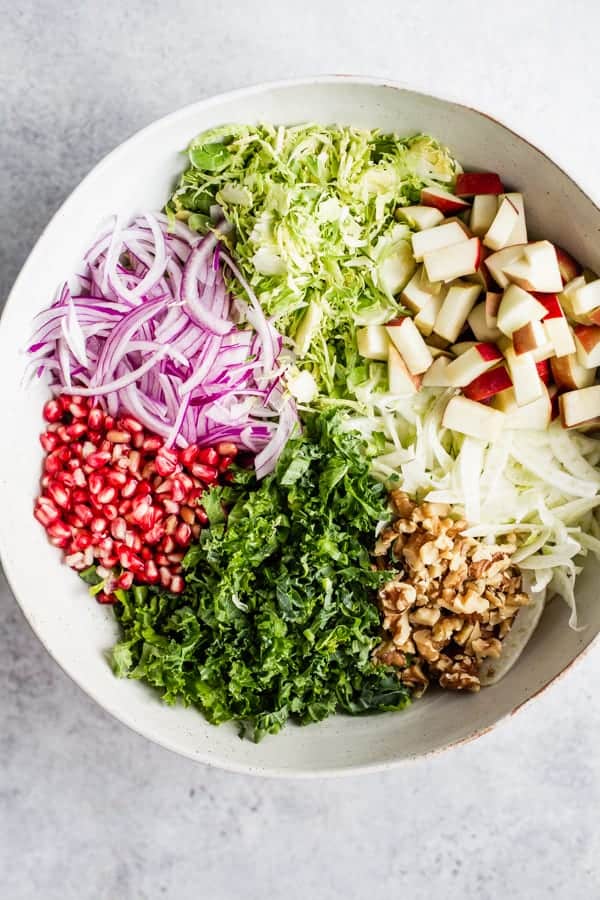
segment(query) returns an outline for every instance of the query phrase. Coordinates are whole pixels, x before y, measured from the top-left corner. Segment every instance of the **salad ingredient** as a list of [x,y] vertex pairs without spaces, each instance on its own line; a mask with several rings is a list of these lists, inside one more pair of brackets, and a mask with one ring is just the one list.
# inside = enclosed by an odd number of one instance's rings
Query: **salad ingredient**
[[[233,229],[225,239],[235,251],[237,262],[267,314],[274,316],[279,331],[296,342],[296,351],[316,379],[321,396],[337,398],[353,396],[359,366],[354,335],[356,325],[383,324],[402,310],[395,296],[409,280],[415,267],[410,244],[412,220],[403,218],[403,206],[419,225],[440,221],[418,207],[422,188],[451,184],[459,168],[448,152],[430,137],[419,135],[404,139],[374,131],[312,125],[286,127],[229,125],[198,136],[189,147],[189,163],[168,205],[168,213],[204,233],[210,226],[209,209],[217,203]],[[303,322],[315,303],[323,314],[318,327],[304,330]],[[469,205],[450,193],[450,202],[461,210]],[[221,163],[215,168],[209,160],[217,152]]]
[[423,259],[426,275],[431,282],[443,281],[448,282],[476,273],[482,259],[482,245],[479,238],[474,237],[467,240],[426,253]]
[[469,221],[469,227],[473,235],[478,236],[482,238],[487,232],[491,225],[496,215],[498,206],[497,197],[492,194],[482,194],[474,197]]
[[482,195],[486,196],[502,194],[505,191],[498,173],[484,172],[462,172],[457,177],[455,187],[455,194],[459,197],[472,197],[476,195]]
[[559,404],[562,423],[567,428],[573,427],[595,421],[600,417],[600,384],[564,393],[559,396]]
[[125,412],[136,417],[144,427],[164,438],[167,446],[209,445],[228,440],[244,450],[264,453],[263,475],[274,467],[282,444],[298,421],[293,400],[280,389],[282,340],[250,291],[249,302],[228,295],[223,277],[223,264],[236,268],[220,250],[217,233],[201,239],[180,223],[171,232],[165,216],[147,214],[124,224],[116,220],[100,235],[83,259],[73,290],[65,283],[52,307],[37,316],[37,328],[30,351],[35,354],[33,363],[39,374],[49,372],[53,386],[61,393],[101,399],[111,417]]
[[487,342],[479,342],[461,354],[451,361],[446,371],[446,376],[450,385],[456,387],[463,387],[469,384],[476,378],[496,366],[503,360],[502,354],[494,344]]
[[496,214],[483,238],[483,244],[492,250],[497,251],[512,243],[511,237],[518,222],[519,212],[517,208],[508,197],[504,197],[498,206]]
[[456,341],[466,322],[468,317],[472,310],[480,293],[480,286],[459,281],[448,289],[440,310],[435,321],[434,329],[437,335],[449,342]]
[[100,603],[115,603],[119,591],[131,588],[133,584],[159,584],[174,595],[184,590],[182,563],[185,551],[209,521],[201,500],[208,489],[219,482],[238,452],[235,443],[220,443],[216,448],[191,445],[180,451],[169,449],[162,438],[148,432],[139,421],[130,416],[115,418],[93,404],[89,398],[65,394],[49,401],[43,410],[48,427],[39,439],[46,454],[40,494],[36,501],[34,515],[47,531],[51,543],[63,550],[66,564],[85,575]]
[[[256,741],[266,733],[277,733],[289,717],[302,724],[317,721],[338,710],[354,713],[404,708],[409,701],[409,692],[390,667],[374,665],[371,657],[380,636],[379,614],[371,595],[387,575],[373,570],[368,551],[376,525],[385,515],[385,490],[370,477],[362,441],[356,435],[340,432],[338,416],[308,417],[304,434],[289,441],[274,473],[258,484],[251,472],[240,472],[235,484],[211,491],[204,503],[212,523],[185,557],[186,590],[178,600],[155,592],[129,592],[115,610],[124,630],[123,639],[112,651],[116,674],[145,680],[160,689],[165,701],[198,705],[213,724],[235,719],[245,733]],[[226,521],[221,504],[230,508]]]
[[520,571],[511,563],[516,547],[516,535],[508,534],[502,544],[489,544],[463,535],[468,523],[451,518],[451,509],[447,504],[427,503],[418,506],[404,492],[397,490],[390,495],[396,516],[381,532],[374,552],[378,559],[396,569],[396,576],[379,589],[378,595],[386,638],[374,653],[375,660],[400,667],[402,680],[420,696],[432,679],[446,689],[478,691],[480,687],[479,666],[484,659],[497,659],[502,655],[503,642],[520,610],[531,602],[523,591]]
[[442,421],[442,426],[447,428],[478,439],[491,442],[496,439],[504,426],[504,415],[498,410],[462,396],[457,395],[452,397],[447,404]]
[[421,204],[434,207],[441,211],[444,215],[451,215],[465,211],[469,208],[469,203],[463,200],[452,193],[443,189],[434,187],[428,187],[421,190]]
[[402,356],[411,374],[418,375],[426,371],[433,361],[431,353],[413,320],[407,316],[402,318],[394,319],[387,323],[385,327],[388,336],[394,346]]

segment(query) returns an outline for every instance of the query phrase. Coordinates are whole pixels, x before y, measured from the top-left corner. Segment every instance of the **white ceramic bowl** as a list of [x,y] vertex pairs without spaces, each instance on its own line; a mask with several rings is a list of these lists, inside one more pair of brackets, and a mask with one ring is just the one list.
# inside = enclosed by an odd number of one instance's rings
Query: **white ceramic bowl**
[[514,669],[497,685],[470,696],[431,693],[404,712],[361,718],[336,716],[319,725],[302,728],[292,726],[257,745],[239,739],[234,726],[211,727],[194,709],[168,708],[143,684],[114,678],[104,656],[117,634],[111,611],[91,601],[78,579],[64,566],[32,515],[42,456],[38,441],[44,392],[39,388],[23,389],[21,382],[25,361],[23,352],[33,315],[48,302],[61,278],[68,274],[103,218],[110,214],[161,207],[185,161],[180,152],[194,135],[206,128],[233,121],[287,123],[311,121],[380,128],[400,133],[429,132],[448,145],[464,166],[501,172],[506,185],[526,192],[529,230],[560,243],[586,264],[600,271],[600,210],[558,166],[528,142],[492,118],[465,106],[369,79],[327,77],[288,83],[263,85],[205,100],[165,117],[132,137],[103,160],[81,183],[50,222],[24,266],[7,303],[0,328],[0,381],[3,385],[3,427],[0,450],[0,546],[5,572],[28,621],[53,658],[99,704],[133,729],[164,746],[193,759],[242,772],[288,775],[328,774],[382,768],[447,747],[483,733],[534,696],[566,669],[593,639],[600,628],[600,605],[597,601],[597,569],[584,572],[578,584],[580,614],[588,629],[577,633],[567,627],[567,611],[560,602],[551,604],[530,644]]

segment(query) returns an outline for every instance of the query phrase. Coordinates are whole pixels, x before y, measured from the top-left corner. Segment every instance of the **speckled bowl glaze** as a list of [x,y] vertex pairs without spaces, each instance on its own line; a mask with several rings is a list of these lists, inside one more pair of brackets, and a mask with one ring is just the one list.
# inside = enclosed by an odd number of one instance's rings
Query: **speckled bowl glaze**
[[289,123],[316,121],[390,130],[404,135],[425,130],[448,145],[464,166],[499,171],[508,187],[526,192],[529,230],[558,242],[587,265],[600,270],[600,209],[566,173],[532,144],[492,118],[470,107],[374,80],[349,77],[322,77],[293,82],[262,85],[212,98],[187,107],[150,125],[113,151],[81,183],[50,222],[24,266],[7,303],[0,326],[0,376],[4,389],[4,425],[0,441],[0,551],[10,585],[29,623],[54,659],[101,706],[145,737],[192,759],[240,772],[289,776],[334,774],[381,769],[452,746],[483,733],[538,694],[578,658],[600,630],[600,605],[597,601],[598,568],[588,567],[578,582],[580,617],[588,627],[577,633],[567,627],[568,612],[560,601],[551,603],[529,645],[511,672],[498,684],[470,697],[432,692],[405,712],[361,718],[339,716],[306,728],[293,727],[256,745],[240,740],[234,726],[212,727],[193,709],[165,707],[145,685],[113,678],[105,653],[118,635],[111,611],[91,601],[77,578],[61,562],[32,515],[42,456],[38,441],[44,392],[40,387],[23,388],[24,348],[34,314],[47,303],[58,283],[71,269],[103,218],[110,214],[161,207],[183,163],[181,151],[200,130],[231,121]]

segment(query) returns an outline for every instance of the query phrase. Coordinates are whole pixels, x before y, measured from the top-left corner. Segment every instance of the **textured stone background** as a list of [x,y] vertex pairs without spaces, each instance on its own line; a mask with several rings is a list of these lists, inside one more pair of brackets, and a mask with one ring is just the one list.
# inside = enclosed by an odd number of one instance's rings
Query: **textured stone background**
[[[205,769],[154,747],[106,716],[58,670],[31,634],[3,581],[0,587],[0,896],[13,900],[128,900],[286,896],[290,900],[406,896],[419,900],[434,897],[588,900],[600,896],[600,757],[599,650],[594,651],[566,680],[520,715],[480,741],[438,758],[382,775],[320,782],[259,781]],[[2,0],[0,7],[0,295],[3,299],[43,225],[82,176],[112,147],[156,117],[206,95],[259,80],[335,71],[382,75],[467,99],[530,134],[600,197],[600,89],[597,60],[600,8],[594,0],[506,2],[498,6],[465,0],[438,2],[322,0],[209,3],[203,0],[73,2],[53,0],[12,4]]]

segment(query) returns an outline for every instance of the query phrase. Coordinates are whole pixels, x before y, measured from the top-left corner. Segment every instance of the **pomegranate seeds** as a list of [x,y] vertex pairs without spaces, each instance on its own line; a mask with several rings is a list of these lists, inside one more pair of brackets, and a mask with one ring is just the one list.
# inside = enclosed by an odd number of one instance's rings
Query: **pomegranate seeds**
[[175,594],[181,593],[185,586],[181,565],[185,551],[209,520],[201,504],[202,492],[222,479],[237,453],[237,446],[225,441],[214,448],[191,445],[181,450],[165,447],[163,439],[145,430],[144,426],[131,416],[112,417],[86,398],[63,395],[46,402],[42,415],[49,426],[39,439],[46,454],[40,495],[35,502],[34,516],[44,527],[52,544],[63,549],[65,562],[79,572],[96,565],[98,576],[106,579],[105,589],[96,593],[97,602],[105,604],[117,602],[116,589],[128,590],[135,584],[158,584]]

